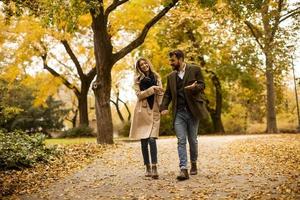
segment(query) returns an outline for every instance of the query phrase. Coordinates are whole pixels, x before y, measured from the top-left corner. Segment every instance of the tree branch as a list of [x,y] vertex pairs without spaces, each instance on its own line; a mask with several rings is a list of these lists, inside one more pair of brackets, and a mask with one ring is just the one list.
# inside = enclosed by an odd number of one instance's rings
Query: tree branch
[[64,77],[60,74],[50,67],[48,66],[46,61],[47,55],[45,54],[40,57],[42,57],[44,69],[48,70],[54,77],[56,77],[60,78],[65,86],[70,89],[73,90],[73,91],[78,98],[80,96],[80,92],[77,87],[72,84]]
[[87,73],[86,77],[87,77],[88,84],[89,82],[90,84],[96,75],[96,71],[97,73],[96,67],[94,67]]
[[69,70],[72,71],[72,67],[71,67],[67,65],[56,57],[54,54],[50,53],[49,52],[49,56],[51,56],[51,58],[52,58],[58,62],[58,63],[62,65]]
[[275,18],[274,26],[272,28],[271,38],[273,41],[276,32],[278,28],[280,21],[280,14],[282,10],[282,8],[283,0],[279,0],[278,5],[277,12]]
[[112,4],[105,10],[105,14],[104,14],[107,19],[109,15],[109,14],[119,6],[129,1],[130,0],[114,0]]
[[134,49],[141,45],[144,41],[151,27],[159,21],[172,7],[174,7],[178,0],[173,0],[172,3],[171,3],[162,10],[153,18],[145,25],[140,35],[133,41],[128,45],[122,49],[118,52],[114,54],[113,55],[113,61],[116,62],[125,56]]
[[128,113],[128,119],[127,117],[128,121],[131,119],[131,113],[127,105],[124,101],[119,98],[119,101],[123,103]]
[[280,23],[291,17],[295,15],[300,14],[300,7],[296,9],[290,12],[289,12],[282,16],[280,20],[279,19],[279,23]]
[[70,57],[75,65],[80,78],[81,79],[85,76],[83,72],[80,64],[77,58],[71,48],[69,44],[66,40],[61,40],[61,42],[65,48]]
[[300,7],[298,7],[294,9],[289,11],[280,17],[285,17],[291,14],[292,13],[299,11],[300,11]]
[[262,50],[263,48],[263,46],[259,40],[259,37],[261,37],[257,35],[255,31],[256,31],[260,34],[261,34],[259,30],[255,28],[255,27],[252,23],[248,21],[244,21],[245,24],[247,25],[255,39],[261,48]]

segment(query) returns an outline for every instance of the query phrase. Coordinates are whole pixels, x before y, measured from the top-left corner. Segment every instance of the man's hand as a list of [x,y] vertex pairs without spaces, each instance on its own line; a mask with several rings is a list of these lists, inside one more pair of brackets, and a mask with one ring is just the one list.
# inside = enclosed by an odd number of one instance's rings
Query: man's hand
[[162,110],[161,113],[161,115],[166,115],[170,112],[167,110]]
[[196,87],[197,85],[197,81],[194,82],[194,83],[185,87],[185,89],[192,89]]

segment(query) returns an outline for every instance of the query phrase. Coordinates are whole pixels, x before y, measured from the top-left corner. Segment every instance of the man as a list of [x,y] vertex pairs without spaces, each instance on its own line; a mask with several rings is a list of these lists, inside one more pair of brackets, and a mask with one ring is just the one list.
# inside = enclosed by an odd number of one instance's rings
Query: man
[[168,106],[172,100],[172,104],[173,124],[178,141],[178,149],[180,173],[177,177],[178,180],[184,180],[189,179],[189,175],[187,167],[187,161],[186,138],[188,139],[190,150],[190,156],[191,164],[190,175],[197,175],[197,167],[198,147],[197,134],[200,119],[208,119],[208,112],[206,109],[203,91],[205,87],[204,80],[199,67],[195,65],[184,63],[184,53],[180,50],[176,50],[169,53],[170,63],[174,71],[167,76],[167,86],[160,109],[162,115],[168,114]]

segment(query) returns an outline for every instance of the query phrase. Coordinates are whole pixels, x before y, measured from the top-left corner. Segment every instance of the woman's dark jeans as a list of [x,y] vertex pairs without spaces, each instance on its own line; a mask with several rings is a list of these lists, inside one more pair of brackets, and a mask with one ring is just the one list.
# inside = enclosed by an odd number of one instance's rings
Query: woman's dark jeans
[[148,145],[148,143],[150,147],[151,161],[152,164],[157,164],[157,150],[156,139],[154,138],[148,138],[144,139],[141,139],[141,145],[142,151],[144,162],[145,166],[146,165],[150,164],[149,156]]

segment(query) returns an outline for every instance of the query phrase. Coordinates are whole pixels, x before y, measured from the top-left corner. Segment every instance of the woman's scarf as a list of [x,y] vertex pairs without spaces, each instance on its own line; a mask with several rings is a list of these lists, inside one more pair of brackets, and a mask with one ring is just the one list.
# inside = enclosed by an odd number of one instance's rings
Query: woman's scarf
[[[141,91],[143,91],[151,87],[152,86],[157,85],[157,81],[153,73],[152,72],[149,76],[145,76],[140,82],[139,86]],[[150,107],[151,110],[153,108],[154,100],[154,94],[152,95],[147,97],[147,101]]]

